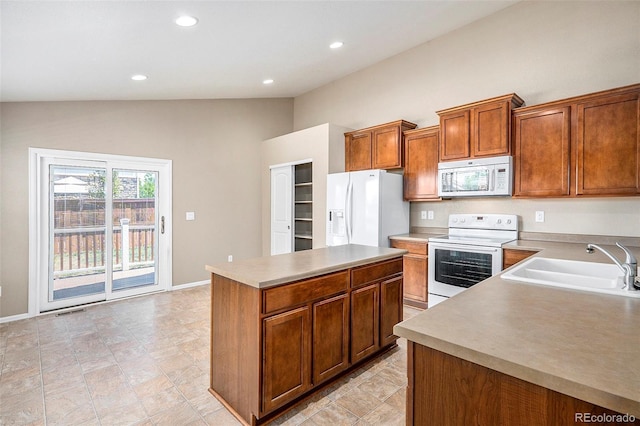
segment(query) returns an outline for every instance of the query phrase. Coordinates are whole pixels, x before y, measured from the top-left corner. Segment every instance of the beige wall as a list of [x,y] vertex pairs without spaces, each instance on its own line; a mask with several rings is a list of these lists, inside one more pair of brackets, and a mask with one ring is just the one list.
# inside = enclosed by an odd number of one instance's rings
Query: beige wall
[[326,174],[344,171],[344,133],[353,129],[344,128],[327,123],[302,130],[264,141],[261,148],[262,207],[262,255],[269,255],[271,242],[270,229],[270,166],[297,162],[311,158],[313,162],[313,213],[313,248],[325,247],[326,183]]
[[[173,285],[179,285],[208,279],[204,264],[226,261],[228,253],[237,259],[261,255],[261,218],[255,215],[261,208],[260,144],[262,140],[292,131],[292,99],[262,99],[256,100],[150,101],[2,103],[0,194],[2,287],[1,316],[10,316],[27,312],[28,268],[28,147],[34,147],[173,159]],[[185,211],[194,211],[197,219],[191,223],[185,220]]]
[[[640,2],[557,2],[525,1],[512,6],[484,19],[296,98],[294,104],[294,129],[304,128],[318,123],[331,122],[354,128],[361,128],[402,118],[424,127],[438,123],[437,110],[514,92],[519,95],[530,105],[640,82]],[[446,201],[431,203],[412,203],[411,226],[446,226],[447,214],[453,212],[492,212],[515,213],[521,215],[523,230],[534,232],[564,232],[605,235],[640,236],[640,199],[607,198],[579,200],[528,200],[494,199]],[[421,210],[434,210],[436,220],[422,221],[416,213]],[[535,223],[534,218],[535,210],[545,210],[546,223]]]

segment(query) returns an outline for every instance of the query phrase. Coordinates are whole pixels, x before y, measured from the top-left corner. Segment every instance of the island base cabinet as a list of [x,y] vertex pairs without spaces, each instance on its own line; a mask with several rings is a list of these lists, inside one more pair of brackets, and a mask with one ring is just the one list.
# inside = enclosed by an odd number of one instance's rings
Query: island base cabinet
[[[479,365],[412,342],[408,342],[408,354],[407,425],[425,425],[436,424],[442,426],[455,425],[564,426],[580,424],[585,415],[591,416],[608,415],[611,420],[621,414],[549,389],[536,385]],[[598,425],[621,424],[621,422],[608,422],[597,422]],[[640,424],[639,419],[632,424]]]
[[392,258],[358,265],[354,267],[263,288],[259,288],[212,273],[211,306],[211,324],[210,391],[242,424],[255,425],[269,423],[315,392],[379,354],[394,343],[393,326],[401,320],[402,270],[402,254]]
[[393,332],[393,327],[398,323],[402,321],[403,315],[403,277],[399,276],[389,280],[385,281],[380,284],[380,296],[381,300],[380,307],[380,346],[383,347],[392,344],[396,341],[397,337]]
[[311,315],[307,306],[290,311],[263,320],[264,346],[264,361],[263,372],[264,376],[263,411],[269,411],[305,393],[311,386],[310,362],[311,358]]
[[347,293],[313,305],[313,384],[317,385],[345,370],[349,365],[349,299]]
[[377,283],[353,291],[351,295],[352,335],[351,342],[351,362],[355,363],[365,358],[374,353],[380,348],[379,331],[379,301],[380,285]]

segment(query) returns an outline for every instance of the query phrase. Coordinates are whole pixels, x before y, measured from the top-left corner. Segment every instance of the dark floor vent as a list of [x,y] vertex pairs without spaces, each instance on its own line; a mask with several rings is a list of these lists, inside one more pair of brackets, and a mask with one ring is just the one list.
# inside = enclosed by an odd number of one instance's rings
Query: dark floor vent
[[62,316],[77,313],[81,312],[85,312],[87,310],[84,308],[79,308],[81,309],[77,309],[64,312],[58,313],[57,312],[56,316]]

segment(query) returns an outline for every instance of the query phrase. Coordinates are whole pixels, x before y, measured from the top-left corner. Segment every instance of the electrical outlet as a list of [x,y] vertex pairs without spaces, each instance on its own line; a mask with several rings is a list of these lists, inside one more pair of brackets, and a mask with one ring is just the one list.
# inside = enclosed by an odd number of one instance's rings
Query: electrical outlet
[[195,212],[186,212],[186,219],[187,221],[191,221],[195,220]]
[[428,220],[434,220],[434,211],[428,211]]
[[233,262],[233,255],[228,255],[228,262]]
[[421,219],[423,220],[427,219],[427,211],[421,211]]
[[544,222],[545,220],[545,215],[544,211],[536,211],[535,214],[535,221],[538,222]]

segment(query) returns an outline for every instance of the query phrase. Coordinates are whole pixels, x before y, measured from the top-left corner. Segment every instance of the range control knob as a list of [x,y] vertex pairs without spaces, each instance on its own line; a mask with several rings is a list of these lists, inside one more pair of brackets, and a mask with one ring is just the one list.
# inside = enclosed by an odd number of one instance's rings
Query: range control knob
[[507,224],[511,224],[512,223],[511,219],[507,219]]
[[465,223],[466,220],[463,218],[459,221],[461,221],[461,223]]
[[499,225],[502,223],[502,219],[497,219],[496,223]]
[[453,218],[452,221],[453,223],[457,223],[458,221],[458,219],[457,218]]

